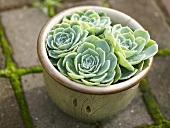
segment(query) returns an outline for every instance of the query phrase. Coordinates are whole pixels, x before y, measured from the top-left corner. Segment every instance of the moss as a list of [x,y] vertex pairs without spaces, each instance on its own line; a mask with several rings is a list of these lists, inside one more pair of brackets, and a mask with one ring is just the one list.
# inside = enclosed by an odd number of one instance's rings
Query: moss
[[25,101],[23,93],[21,89],[21,85],[19,79],[19,77],[17,75],[13,74],[12,76],[11,74],[10,80],[13,90],[14,90],[17,101],[18,101],[21,112],[25,126],[27,128],[32,128],[33,126],[31,117],[28,110],[27,105]]
[[170,18],[168,17],[166,17],[166,21],[169,26],[170,26]]
[[12,55],[11,49],[5,37],[2,25],[0,23],[0,40],[2,49],[5,59],[7,68],[11,68],[15,67],[15,63],[13,62],[11,58],[11,53]]
[[134,128],[161,128],[158,124],[157,126],[155,125],[148,125],[144,126],[138,126]]
[[103,6],[109,8],[111,6],[108,4],[108,0],[102,0]]
[[155,55],[158,56],[166,56],[170,55],[170,48],[167,48],[159,50],[157,54]]
[[15,95],[21,111],[21,114],[23,118],[24,123],[26,128],[32,128],[33,126],[32,120],[29,113],[26,102],[24,98],[23,91],[22,93],[21,85],[19,79],[20,72],[19,71],[16,67],[16,65],[12,59],[11,54],[12,56],[12,51],[8,42],[6,38],[5,37],[5,36],[2,25],[1,24],[0,22],[0,41],[2,49],[2,51],[4,55],[5,59],[6,67],[5,69],[0,70],[0,76],[7,77],[10,79],[10,82],[14,91]]
[[94,122],[92,125],[92,128],[100,128],[101,122],[97,121],[98,122]]
[[140,86],[139,86],[141,91],[143,94],[143,98],[146,105],[146,107],[153,120],[155,123],[156,124],[161,124],[164,120],[164,118],[159,108],[157,103],[156,102],[154,97],[151,92],[146,79],[143,79],[140,84]]
[[34,66],[36,67],[26,68],[21,68],[17,69],[16,73],[20,76],[25,74],[32,73],[37,73],[42,72],[42,67],[38,66]]

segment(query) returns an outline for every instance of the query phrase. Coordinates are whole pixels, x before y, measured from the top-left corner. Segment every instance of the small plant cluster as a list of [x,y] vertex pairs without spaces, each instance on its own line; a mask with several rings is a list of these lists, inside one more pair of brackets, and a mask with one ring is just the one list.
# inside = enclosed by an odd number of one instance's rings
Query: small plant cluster
[[81,11],[77,11],[63,18],[61,23],[55,25],[52,29],[48,34],[46,40],[46,49],[50,60],[53,65],[64,75],[72,80],[86,85],[103,86],[107,86],[120,81],[128,79],[136,74],[142,70],[148,63],[149,59],[156,54],[158,50],[158,46],[155,41],[151,40],[148,31],[141,29],[133,30],[127,26],[123,26],[120,24],[111,25],[113,24],[110,18],[105,13],[101,12],[96,12],[92,10],[85,10]]
[[33,0],[32,2],[33,6],[40,8],[42,10],[47,14],[52,17],[53,16],[56,14],[55,9],[55,7],[61,6],[61,2],[60,1],[62,0]]

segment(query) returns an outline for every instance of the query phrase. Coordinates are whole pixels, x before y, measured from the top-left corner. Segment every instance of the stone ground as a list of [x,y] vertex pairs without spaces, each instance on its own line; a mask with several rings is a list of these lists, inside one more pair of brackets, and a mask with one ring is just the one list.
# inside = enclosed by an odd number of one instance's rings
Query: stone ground
[[135,0],[96,0],[92,1],[88,0],[62,0],[63,6],[55,9],[59,12],[70,7],[82,5],[91,5],[106,6],[123,12],[135,19],[146,29],[151,33],[152,39],[156,40],[159,45],[160,52],[157,55],[154,60],[153,66],[148,76],[143,80],[135,97],[126,109],[114,116],[104,121],[93,123],[83,123],[61,112],[52,102],[49,98],[43,82],[42,69],[38,60],[36,49],[36,39],[41,28],[49,18],[46,14],[39,9],[31,6],[31,0],[0,0],[0,128],[34,128],[32,127],[41,128],[131,128],[135,127],[148,128],[170,128],[170,88],[169,84],[170,80],[170,70],[169,66],[170,62],[170,27],[167,21],[170,17],[170,4],[168,0],[143,0],[139,1]]

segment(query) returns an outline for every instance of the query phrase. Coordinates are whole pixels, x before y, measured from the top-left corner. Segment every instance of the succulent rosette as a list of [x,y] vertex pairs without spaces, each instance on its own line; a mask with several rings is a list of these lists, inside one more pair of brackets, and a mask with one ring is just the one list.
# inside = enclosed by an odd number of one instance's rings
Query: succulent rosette
[[75,51],[82,42],[87,36],[88,35],[88,31],[87,30],[83,30],[81,26],[78,22],[71,22],[68,24],[69,23],[64,23],[58,24],[54,27],[53,28],[49,33],[46,40],[46,48],[51,61],[54,64],[52,65],[56,65],[56,60],[67,55],[69,52],[74,51]]
[[97,35],[101,34],[103,32],[105,28],[111,25],[111,22],[110,17],[109,17],[104,13],[102,12],[98,12],[98,13],[92,10],[87,10],[83,11],[77,11],[72,14],[65,17],[63,21],[65,22],[76,21],[80,22],[84,28],[88,30],[91,33]]
[[139,29],[133,31],[133,30],[128,27],[127,26],[123,27],[119,24],[117,24],[105,31],[105,37],[110,40],[113,44],[115,48],[115,54],[117,55],[119,63],[122,67],[121,69],[122,73],[120,80],[126,79],[132,76],[140,69],[142,69],[143,65],[144,65],[144,61],[153,56],[157,53],[158,49],[158,46],[155,41],[151,40],[150,37],[149,33],[145,30]]
[[105,85],[103,86],[109,85],[113,82],[115,82],[119,80],[121,74],[119,66],[117,63],[117,58],[115,55],[110,43],[93,35],[88,37],[87,37],[77,50],[65,56],[64,58],[60,58],[57,64],[59,71],[66,76],[71,77],[69,78],[78,82],[83,83],[86,85],[96,85],[100,86]]
[[52,29],[48,34],[46,40],[46,49],[50,60],[53,65],[64,75],[70,79],[76,82],[82,83],[86,85],[93,86],[107,86],[114,83],[129,79],[130,78],[148,66],[149,58],[153,57],[158,51],[158,46],[155,41],[151,40],[148,31],[141,29],[133,30],[127,26],[121,26],[120,24],[116,24],[112,26],[110,18],[105,13],[101,12],[96,12],[92,10],[84,10],[82,11],[76,11],[72,14],[68,15],[62,19],[60,24],[55,25]]

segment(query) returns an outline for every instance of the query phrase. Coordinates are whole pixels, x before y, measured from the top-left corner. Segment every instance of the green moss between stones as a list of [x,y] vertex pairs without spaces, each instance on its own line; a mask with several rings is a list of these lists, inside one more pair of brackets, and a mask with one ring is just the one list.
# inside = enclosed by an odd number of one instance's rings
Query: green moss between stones
[[159,108],[157,103],[156,102],[154,97],[151,92],[146,79],[143,79],[140,84],[140,86],[139,86],[141,91],[143,94],[143,98],[146,105],[146,107],[148,111],[156,125],[161,124],[162,124],[162,123],[164,120],[164,118]]
[[170,18],[168,17],[166,17],[166,21],[169,26],[170,26]]
[[103,6],[109,8],[111,6],[108,4],[108,0],[102,0]]
[[97,122],[92,123],[92,127],[90,128],[100,128],[101,122],[97,121]]
[[170,48],[167,48],[159,50],[157,54],[155,55],[158,56],[166,56],[170,55]]
[[38,66],[34,66],[36,67],[26,68],[18,68],[16,72],[19,76],[30,73],[39,73],[43,71],[42,67]]
[[6,64],[6,65],[8,68],[12,68],[15,67],[15,63],[13,62],[11,58],[11,53],[12,55],[11,49],[5,37],[2,25],[1,24],[0,22],[0,40],[3,53],[5,58]]
[[22,114],[23,120],[26,128],[32,128],[33,126],[32,119],[29,113],[26,102],[24,98],[23,93],[21,89],[21,85],[19,79],[19,77],[17,75],[13,74],[12,76],[11,74],[10,80],[12,87],[15,93],[16,98],[19,104],[20,109]]

